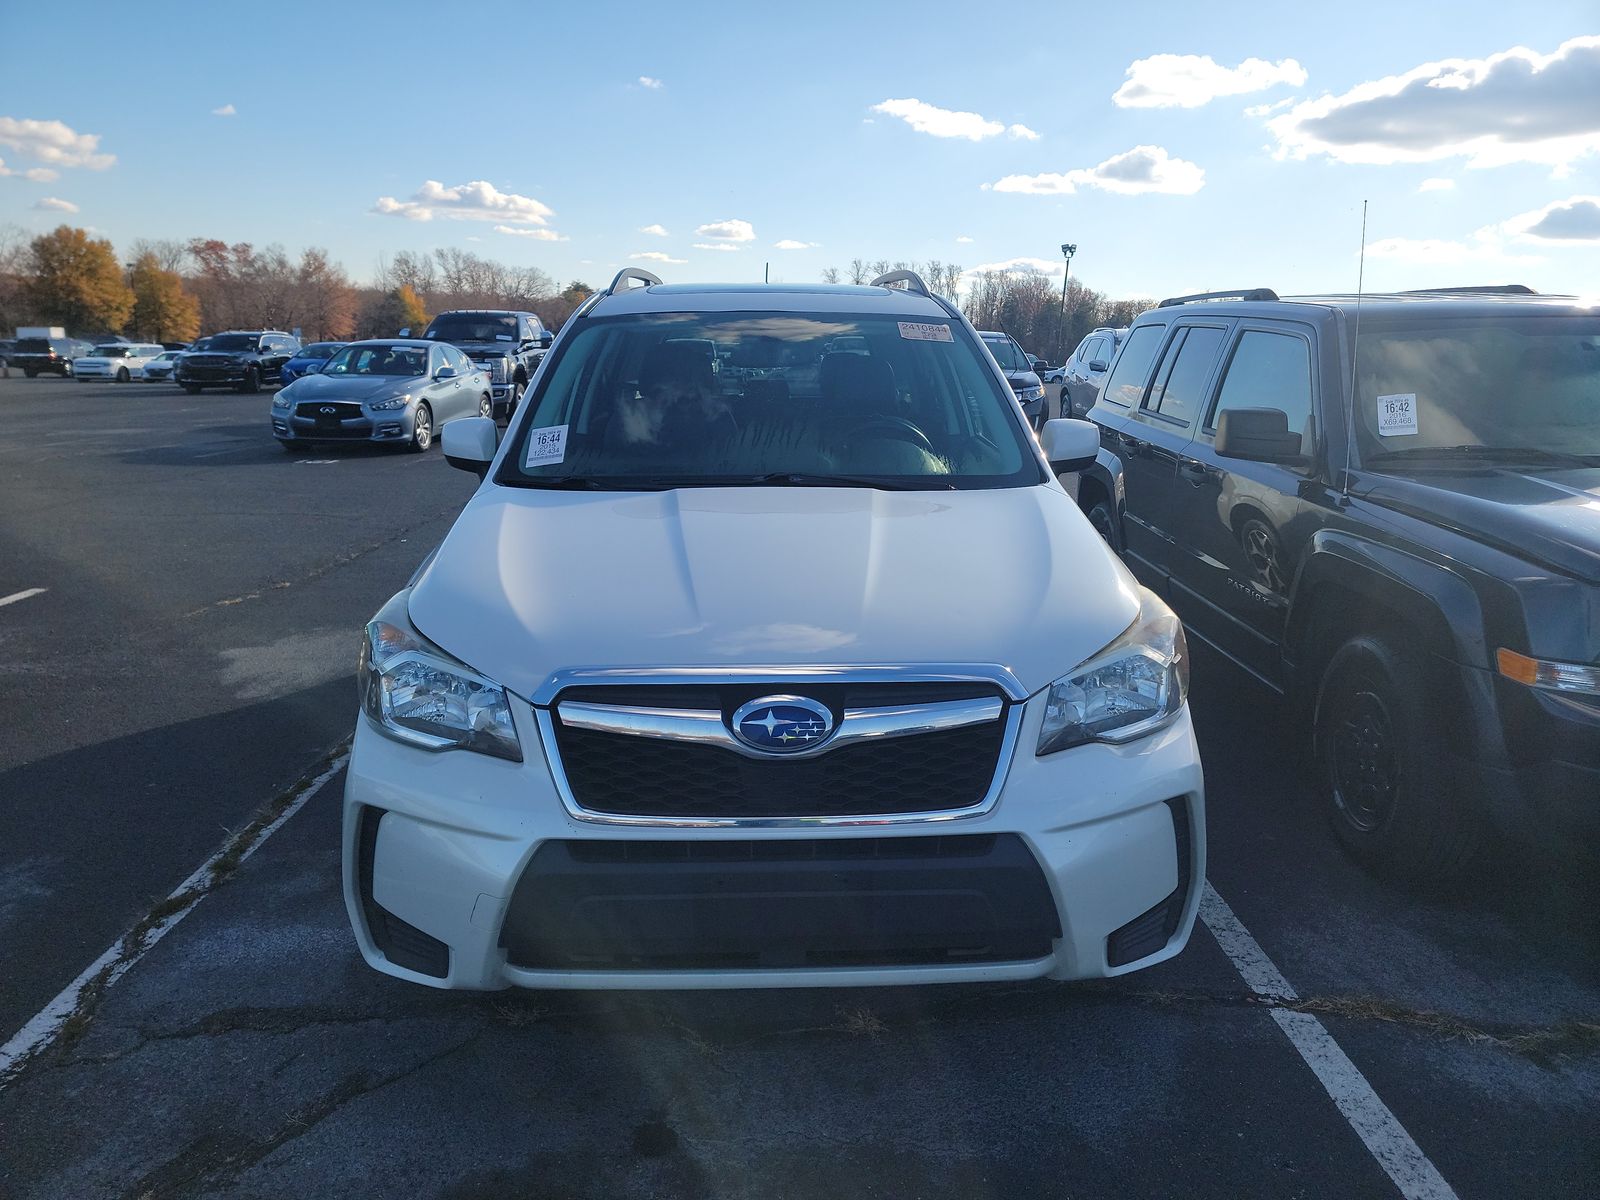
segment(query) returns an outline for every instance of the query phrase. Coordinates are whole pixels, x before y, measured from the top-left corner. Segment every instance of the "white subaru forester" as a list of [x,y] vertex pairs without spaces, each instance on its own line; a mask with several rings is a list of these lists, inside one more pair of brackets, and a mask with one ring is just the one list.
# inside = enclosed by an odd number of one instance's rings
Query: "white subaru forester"
[[1092,529],[1056,479],[1092,462],[1098,438],[1083,422],[1050,421],[1035,442],[1004,377],[960,312],[906,272],[865,287],[670,286],[630,268],[568,321],[501,442],[492,420],[465,418],[443,428],[445,456],[484,480],[437,551],[367,625],[359,666],[361,706],[345,792],[343,882],[360,951],[377,970],[434,987],[652,988],[836,986],[1109,976],[1176,955],[1190,934],[1205,868],[1202,772],[1186,703],[1188,664],[1182,627],[1164,604],[1139,585]]

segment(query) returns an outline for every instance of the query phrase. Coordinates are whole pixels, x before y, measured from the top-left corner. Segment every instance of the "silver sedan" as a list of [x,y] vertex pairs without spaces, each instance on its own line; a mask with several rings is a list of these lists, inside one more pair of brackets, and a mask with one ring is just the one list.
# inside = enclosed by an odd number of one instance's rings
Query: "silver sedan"
[[421,454],[432,445],[438,428],[457,417],[494,415],[490,378],[452,345],[413,339],[376,339],[349,344],[334,355],[320,373],[301,376],[275,394],[270,411],[272,433],[288,451],[299,451],[316,442],[370,442],[397,445]]

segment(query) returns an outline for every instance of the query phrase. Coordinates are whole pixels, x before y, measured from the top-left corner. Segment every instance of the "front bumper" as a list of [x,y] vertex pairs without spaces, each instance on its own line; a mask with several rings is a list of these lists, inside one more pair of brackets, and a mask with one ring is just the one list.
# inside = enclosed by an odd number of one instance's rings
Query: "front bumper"
[[[1043,706],[1038,697],[1025,706],[1017,748],[995,805],[976,817],[902,824],[782,828],[615,827],[582,820],[564,808],[546,762],[533,708],[512,701],[525,761],[517,764],[460,750],[435,754],[392,741],[359,716],[346,783],[343,839],[345,904],[362,954],[375,969],[414,982],[445,988],[728,988],[916,984],[1117,975],[1165,960],[1182,950],[1192,928],[1205,866],[1203,779],[1189,715],[1132,746],[1088,745],[1042,759],[1033,756]],[[934,927],[976,950],[970,961],[947,952],[935,962],[918,950]],[[675,930],[684,966],[671,965]],[[643,946],[651,957],[616,966]]]
[[365,414],[359,417],[340,420],[334,423],[319,422],[313,418],[295,415],[292,410],[273,410],[270,418],[273,435],[281,441],[327,442],[369,442],[387,444],[403,444],[413,436],[414,409],[406,409]]

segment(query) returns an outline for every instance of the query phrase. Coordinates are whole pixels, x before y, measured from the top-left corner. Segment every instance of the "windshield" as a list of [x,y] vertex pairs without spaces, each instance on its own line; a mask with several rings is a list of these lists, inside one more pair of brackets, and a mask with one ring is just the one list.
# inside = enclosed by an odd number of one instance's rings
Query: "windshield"
[[1001,367],[1008,372],[1028,371],[1032,368],[1011,338],[993,338],[985,337],[984,343]]
[[96,346],[93,351],[93,356],[108,358],[117,358],[129,356],[132,347],[125,345],[112,344],[108,345]]
[[359,345],[347,347],[338,352],[329,362],[322,374],[331,375],[418,376],[425,374],[428,355],[426,348],[412,345]]
[[533,485],[567,480],[617,488],[766,483],[932,488],[1016,486],[1041,482],[1039,467],[1007,395],[964,329],[954,322],[904,322],[888,317],[825,313],[739,313],[735,314],[663,314],[583,321],[546,372],[500,481]]
[[1486,451],[1530,451],[1537,455],[1600,455],[1600,321],[1585,317],[1526,317],[1363,328],[1357,375],[1357,439],[1364,462],[1401,458],[1424,461],[1430,457]]
[[510,315],[460,313],[440,315],[429,327],[425,336],[429,339],[450,342],[470,342],[515,341],[517,329],[516,318]]
[[314,343],[301,348],[295,356],[302,359],[328,359],[342,347],[342,343]]
[[205,348],[214,351],[227,352],[252,351],[256,349],[259,339],[256,335],[248,334],[225,334],[211,336]]

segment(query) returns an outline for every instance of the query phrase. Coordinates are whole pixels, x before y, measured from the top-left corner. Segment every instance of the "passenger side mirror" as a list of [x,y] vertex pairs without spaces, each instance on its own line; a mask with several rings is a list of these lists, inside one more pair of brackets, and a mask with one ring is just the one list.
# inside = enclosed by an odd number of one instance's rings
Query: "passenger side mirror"
[[1226,410],[1219,415],[1214,444],[1215,453],[1220,457],[1288,465],[1303,465],[1308,461],[1302,450],[1300,434],[1289,432],[1286,414],[1282,410],[1267,408],[1242,408]]
[[456,419],[445,424],[441,431],[441,442],[446,460],[451,466],[474,473],[480,480],[484,478],[496,452],[498,443],[498,428],[493,418],[470,417]]
[[1100,359],[1090,360],[1088,367],[1088,371],[1095,373],[1104,373],[1108,368],[1108,364],[1106,360]]
[[1078,419],[1065,418],[1046,421],[1040,433],[1040,441],[1052,471],[1057,475],[1083,471],[1095,463],[1100,445],[1099,429],[1094,423]]

